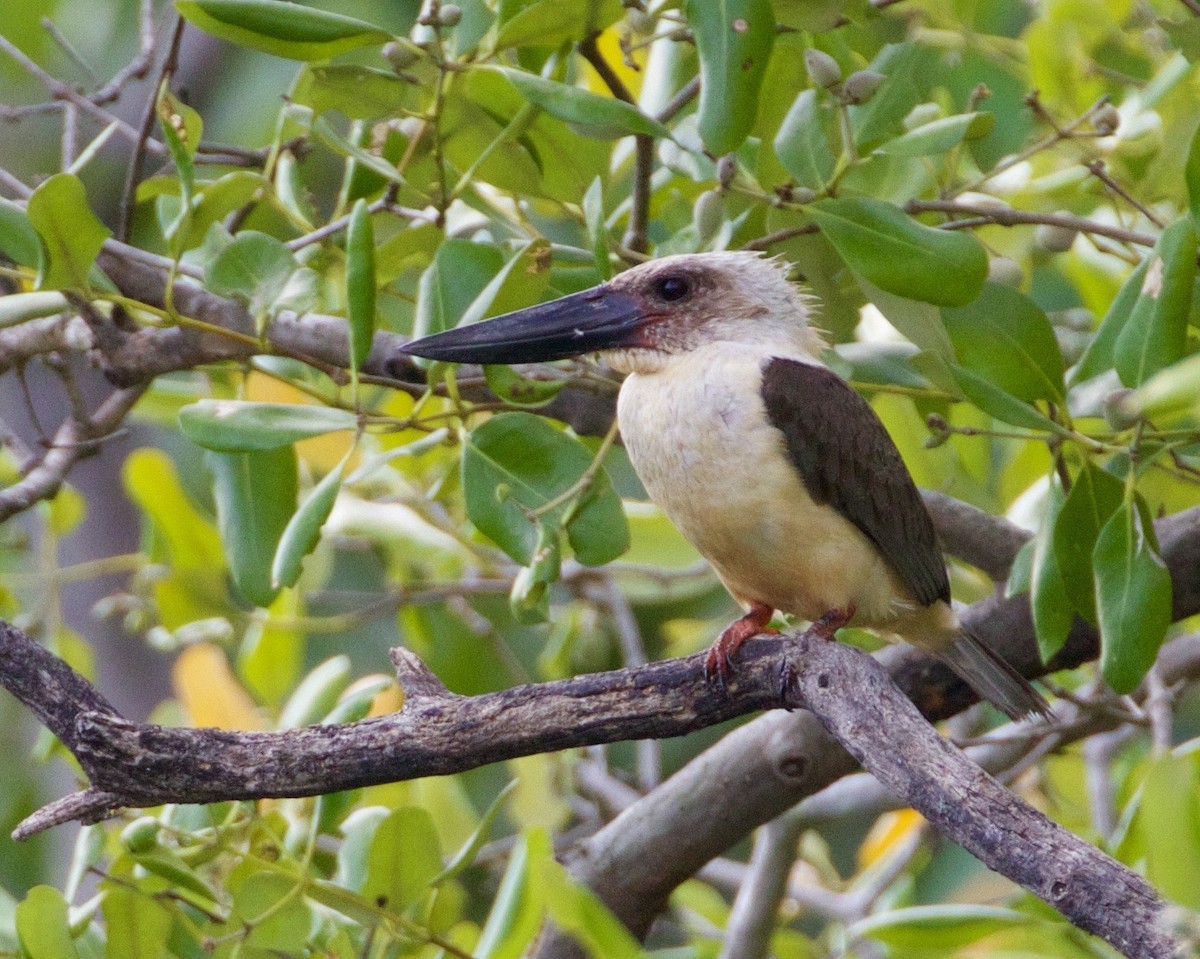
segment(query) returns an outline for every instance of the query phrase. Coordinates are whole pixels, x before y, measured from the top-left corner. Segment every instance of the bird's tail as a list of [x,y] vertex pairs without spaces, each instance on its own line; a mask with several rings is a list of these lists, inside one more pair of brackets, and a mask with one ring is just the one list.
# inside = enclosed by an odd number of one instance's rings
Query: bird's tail
[[1013,720],[1019,720],[1031,715],[1052,719],[1052,712],[1046,700],[1028,681],[997,653],[988,647],[977,637],[963,628],[952,644],[938,651],[938,656],[975,690],[983,698],[995,705]]

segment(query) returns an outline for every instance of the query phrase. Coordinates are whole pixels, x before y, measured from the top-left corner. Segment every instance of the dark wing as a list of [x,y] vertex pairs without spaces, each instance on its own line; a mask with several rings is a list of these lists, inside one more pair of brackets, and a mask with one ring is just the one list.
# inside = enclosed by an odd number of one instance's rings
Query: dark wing
[[762,394],[769,422],[782,432],[789,455],[814,502],[832,505],[877,545],[884,557],[922,605],[950,599],[949,580],[929,513],[894,443],[870,405],[844,381],[824,367],[776,357],[764,367]]

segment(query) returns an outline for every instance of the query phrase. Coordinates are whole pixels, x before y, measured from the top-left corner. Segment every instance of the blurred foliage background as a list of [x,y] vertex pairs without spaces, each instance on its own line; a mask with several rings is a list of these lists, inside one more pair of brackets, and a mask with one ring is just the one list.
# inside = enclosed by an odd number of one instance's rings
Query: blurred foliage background
[[[70,290],[142,330],[197,327],[169,303],[140,301],[91,269],[108,231],[214,296],[245,305],[258,335],[279,317],[347,317],[350,376],[278,341],[250,359],[201,363],[156,377],[120,429],[57,493],[0,525],[0,611],[88,676],[131,718],[236,729],[280,729],[396,711],[403,695],[387,672],[389,646],[411,647],[454,692],[466,695],[697,651],[737,612],[715,578],[649,502],[613,436],[539,416],[548,403],[616,395],[616,376],[587,360],[532,370],[409,369],[406,383],[366,358],[373,332],[422,335],[585,288],[648,256],[745,247],[784,257],[818,298],[832,365],[871,398],[918,481],[1033,531],[1006,588],[1030,591],[1043,656],[1054,654],[1076,614],[1100,627],[1101,662],[1054,678],[1085,714],[1120,718],[1085,742],[1005,729],[1024,740],[1006,768],[1024,797],[1149,876],[1187,921],[1200,904],[1200,770],[1192,747],[1200,715],[1187,675],[1167,688],[1150,668],[1163,639],[1188,640],[1195,623],[1171,622],[1171,588],[1150,521],[1200,506],[1196,287],[1200,21],[1192,2],[727,0],[723,1],[473,0],[452,4],[347,0],[282,9],[253,0],[37,2],[6,9],[1,55],[0,372],[3,482],[15,488],[60,420],[96,408],[110,386],[61,344],[20,354],[19,333],[70,311],[54,290]],[[748,874],[746,842],[674,891],[670,912],[640,944],[557,864],[552,854],[599,828],[717,740],[720,728],[677,740],[533,757],[462,774],[304,800],[157,809],[19,844],[0,838],[0,956],[519,956],[546,915],[579,934],[592,955],[752,956],[749,945],[721,944],[732,901]],[[778,956],[1113,955],[930,831],[914,813],[872,807],[789,835],[787,888],[765,948]],[[0,822],[5,832],[74,780],[72,759],[8,697],[0,700]],[[140,56],[149,66],[87,109],[47,83],[95,92]],[[996,585],[976,567],[953,565],[955,598],[980,600]],[[947,730],[964,741],[1002,727],[993,712],[975,708]],[[186,17],[167,93],[157,94],[178,11]],[[139,141],[136,191],[125,188]]]

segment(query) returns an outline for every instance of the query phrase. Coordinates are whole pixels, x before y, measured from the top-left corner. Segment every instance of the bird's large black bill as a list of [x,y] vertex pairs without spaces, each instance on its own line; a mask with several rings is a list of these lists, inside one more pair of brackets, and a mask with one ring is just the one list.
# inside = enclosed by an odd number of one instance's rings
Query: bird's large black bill
[[638,332],[646,318],[644,309],[636,297],[602,286],[475,324],[425,337],[403,346],[402,352],[426,358],[461,363],[492,364],[531,363],[569,358],[596,351],[636,345]]

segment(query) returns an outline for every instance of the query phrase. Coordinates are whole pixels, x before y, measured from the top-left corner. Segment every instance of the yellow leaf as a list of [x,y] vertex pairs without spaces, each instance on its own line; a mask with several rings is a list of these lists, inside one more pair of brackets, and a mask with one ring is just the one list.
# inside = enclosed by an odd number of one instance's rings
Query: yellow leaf
[[260,730],[263,726],[263,720],[254,703],[235,677],[222,650],[213,644],[201,643],[184,649],[175,662],[172,672],[172,680],[176,695],[196,727],[212,727],[229,730]]
[[123,471],[124,484],[131,499],[154,523],[165,539],[173,566],[179,569],[208,571],[224,569],[225,561],[219,536],[213,523],[201,515],[183,490],[173,460],[159,449],[141,448],[132,452],[126,460]]
[[402,709],[405,701],[404,692],[397,682],[384,689],[373,698],[368,717],[378,717],[392,714]]
[[[325,474],[337,467],[354,441],[352,432],[340,431],[296,442],[297,455],[320,474]],[[245,399],[249,401],[283,403],[298,405],[313,405],[311,397],[291,385],[258,373],[251,373],[246,382]],[[346,466],[347,475],[357,466],[359,457],[357,453]]]
[[[625,56],[620,47],[620,21],[618,24],[603,31],[597,39],[597,49],[636,100],[640,91],[645,67],[648,59],[646,46],[640,47],[633,52],[632,59],[641,69],[635,70],[626,65]],[[607,95],[611,93],[607,85],[589,64],[586,68],[587,85],[590,91],[598,94]]]
[[858,854],[860,867],[868,867],[887,855],[896,844],[902,841],[914,830],[920,828],[925,819],[913,809],[904,809],[883,815],[876,822],[864,840]]

